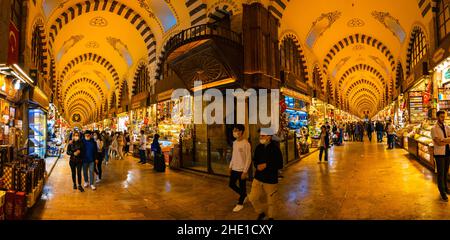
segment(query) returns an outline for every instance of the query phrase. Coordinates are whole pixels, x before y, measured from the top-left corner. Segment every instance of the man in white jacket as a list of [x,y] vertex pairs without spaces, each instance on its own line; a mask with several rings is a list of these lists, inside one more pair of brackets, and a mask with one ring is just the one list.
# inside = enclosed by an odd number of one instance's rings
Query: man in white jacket
[[431,134],[434,145],[434,157],[436,162],[437,176],[437,181],[438,187],[441,197],[443,201],[448,202],[447,194],[450,194],[450,192],[447,186],[447,177],[449,168],[450,158],[450,127],[444,125],[445,117],[445,111],[438,111],[437,116],[438,120],[435,126],[432,127]]
[[[234,127],[233,131],[233,135],[236,139],[233,144],[232,158],[229,167],[230,172],[230,176],[229,187],[239,194],[239,199],[237,204],[233,210],[233,212],[238,212],[243,209],[244,202],[247,197],[246,184],[246,180],[248,176],[248,171],[252,161],[251,154],[251,148],[250,144],[244,137],[245,126],[240,124],[239,124]],[[239,180],[239,187],[235,184]]]

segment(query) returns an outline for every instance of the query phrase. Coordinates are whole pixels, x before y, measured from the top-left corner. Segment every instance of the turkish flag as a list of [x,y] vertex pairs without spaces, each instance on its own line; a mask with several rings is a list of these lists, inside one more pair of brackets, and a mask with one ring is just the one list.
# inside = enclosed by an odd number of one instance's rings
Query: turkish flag
[[19,32],[17,28],[14,23],[10,22],[9,26],[8,43],[8,56],[7,63],[10,64],[18,63],[19,57]]

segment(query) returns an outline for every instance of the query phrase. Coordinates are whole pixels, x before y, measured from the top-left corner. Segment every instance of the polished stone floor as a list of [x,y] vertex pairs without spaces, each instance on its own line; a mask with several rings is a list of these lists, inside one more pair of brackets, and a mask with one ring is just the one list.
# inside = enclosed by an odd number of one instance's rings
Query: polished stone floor
[[[450,219],[450,203],[441,202],[434,181],[433,174],[414,160],[409,158],[406,151],[402,149],[386,150],[386,144],[366,143],[347,143],[343,146],[335,147],[331,150],[329,163],[317,164],[318,152],[285,169],[280,185],[277,207],[277,219]],[[183,171],[168,171],[164,173],[154,173],[150,165],[136,164],[137,160],[129,156],[126,160],[116,161],[105,167],[105,175],[96,192],[88,189],[83,193],[73,190],[68,162],[64,158],[59,160],[48,181],[41,200],[32,210],[29,215],[30,219],[182,219],[253,219],[257,217],[248,203],[240,213],[232,213],[236,199],[235,193],[228,189],[226,178],[205,176]]]

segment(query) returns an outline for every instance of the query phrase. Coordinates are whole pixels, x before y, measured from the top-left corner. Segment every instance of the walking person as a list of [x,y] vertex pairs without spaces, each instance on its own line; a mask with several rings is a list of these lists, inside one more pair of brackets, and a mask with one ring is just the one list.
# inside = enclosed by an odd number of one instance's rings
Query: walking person
[[117,159],[118,153],[118,146],[119,148],[118,141],[118,133],[114,133],[116,134],[112,134],[112,140],[110,148],[110,155],[113,159]]
[[377,142],[380,142],[381,144],[383,137],[383,124],[379,121],[377,121],[376,126],[377,138]]
[[433,140],[434,146],[434,156],[436,161],[437,177],[437,183],[440,194],[443,201],[448,202],[447,194],[450,194],[450,191],[447,187],[447,182],[450,160],[450,127],[445,125],[445,111],[438,111],[437,114],[438,121],[433,127],[431,131],[431,136]]
[[367,133],[369,141],[371,142],[372,136],[372,134],[374,130],[373,125],[371,121],[369,121],[367,127]]
[[[233,190],[239,195],[239,199],[237,204],[233,210],[233,212],[238,212],[242,210],[244,206],[244,202],[247,196],[246,185],[246,180],[248,177],[248,171],[252,160],[250,143],[244,138],[245,126],[241,124],[239,124],[234,127],[233,132],[233,136],[236,140],[233,142],[232,157],[229,167],[230,175],[229,183],[229,187]],[[239,180],[239,187],[235,184]]]
[[88,187],[90,186],[92,190],[96,190],[96,188],[94,184],[94,170],[97,151],[97,144],[91,137],[91,131],[86,131],[84,135],[85,137],[83,141],[84,148],[83,161],[83,170],[84,178],[85,182],[84,187]]
[[131,141],[129,133],[125,131],[124,138],[125,136],[124,140],[125,138],[125,156],[129,154],[130,153],[130,149]]
[[395,131],[394,126],[392,122],[393,121],[388,121],[386,128],[386,130],[388,141],[388,149],[393,149],[394,147],[394,137]]
[[319,159],[318,163],[321,163],[322,161],[322,157],[324,154],[324,161],[327,162],[328,160],[328,147],[330,143],[329,140],[328,131],[327,131],[325,126],[322,126],[321,129],[319,144],[320,153],[319,154]]
[[104,145],[99,133],[98,132],[94,132],[94,141],[96,142],[97,146],[97,151],[95,163],[95,171],[94,171],[97,175],[96,183],[98,183],[101,181],[102,177],[102,171],[103,153],[103,149]]
[[165,160],[159,141],[159,134],[155,134],[151,146],[151,150],[153,154],[154,158],[154,170],[158,171],[159,172],[164,172],[165,170]]
[[138,163],[144,164],[147,163],[146,154],[146,138],[144,130],[142,130],[140,131],[139,144],[139,153],[140,161]]
[[[256,168],[252,185],[251,191],[249,195],[249,200],[252,204],[258,216],[257,220],[263,220],[267,217],[272,221],[274,217],[275,204],[278,188],[278,172],[283,166],[283,157],[280,149],[278,145],[272,141],[272,132],[262,129],[260,133],[260,144],[256,147],[253,159],[254,165]],[[264,205],[260,198],[264,195],[267,200],[267,205]]]
[[360,128],[359,123],[355,123],[354,137],[355,141],[359,141],[360,132]]
[[359,139],[362,143],[363,141],[364,131],[365,127],[364,129],[364,123],[360,122],[360,130],[359,134],[360,133]]
[[103,149],[103,153],[105,164],[108,165],[109,161],[109,150],[111,142],[111,140],[108,133],[104,131],[102,133]]
[[122,160],[124,159],[125,140],[125,139],[122,133],[119,133],[117,140],[118,146],[118,151],[119,159]]
[[78,132],[74,132],[72,140],[69,141],[69,144],[67,148],[67,154],[70,155],[69,165],[70,165],[72,176],[73,185],[73,189],[77,189],[82,192],[84,192],[84,190],[81,184],[82,179],[81,178],[81,174],[83,163],[82,164],[83,147],[84,149],[83,144],[80,138],[80,134]]

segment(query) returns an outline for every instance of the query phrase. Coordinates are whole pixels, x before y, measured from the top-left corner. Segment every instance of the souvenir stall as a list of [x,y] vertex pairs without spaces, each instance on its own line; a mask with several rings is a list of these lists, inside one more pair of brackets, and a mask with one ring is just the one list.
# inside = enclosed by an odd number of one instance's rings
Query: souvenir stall
[[40,158],[45,158],[47,146],[47,116],[49,107],[49,103],[48,98],[43,91],[36,87],[33,90],[32,97],[30,101],[30,107],[28,113],[29,130],[28,145],[28,153],[31,155],[36,155]]
[[[184,105],[193,106],[193,99],[194,98],[190,97],[183,100],[168,100],[160,102],[156,105],[157,115],[158,131],[160,135],[162,140],[160,141],[163,147],[167,150],[173,149],[174,144],[178,143],[181,133],[186,131],[191,128],[192,117],[192,113],[183,113]],[[188,124],[180,124],[182,123],[190,123]],[[192,109],[191,107],[188,108]]]
[[[131,108],[132,108],[130,116],[131,122],[131,127],[130,132],[131,140],[133,144],[133,154],[135,157],[139,157],[139,141],[140,131],[144,130],[146,136],[150,136],[154,135],[156,126],[156,104],[152,104],[151,106],[147,106],[147,102],[148,98],[146,97],[140,99],[138,95],[136,99],[133,95],[132,104]],[[149,139],[148,142],[152,142]]]
[[435,163],[433,157],[433,146],[431,136],[431,128],[435,121],[430,120],[430,113],[432,109],[432,98],[431,94],[433,85],[430,77],[424,76],[406,92],[406,102],[408,110],[409,120],[405,125],[404,130],[398,131],[397,134],[403,135],[403,147],[408,150],[409,153],[414,156],[425,166],[431,169],[435,169]]
[[66,129],[68,125],[59,113],[54,104],[50,104],[49,108],[47,126],[48,131],[47,134],[48,138],[47,145],[47,156],[52,157],[59,157],[63,151],[65,146],[65,141]]
[[327,104],[322,101],[318,99],[313,98],[312,103],[309,110],[309,129],[311,140],[311,145],[310,147],[314,148],[318,148],[319,141],[320,129],[323,124],[324,126],[326,122],[329,121],[327,113]]
[[121,132],[128,131],[128,130],[130,126],[129,116],[127,112],[122,113],[118,114],[117,119],[117,127],[116,131]]
[[[294,160],[301,155],[309,153],[309,147],[311,140],[309,139],[308,122],[308,113],[309,107],[311,103],[311,98],[305,95],[290,89],[282,88],[283,98],[281,101],[282,123],[285,122],[284,124],[288,133],[288,151],[287,156],[289,157],[288,161]],[[296,154],[292,150],[297,150]]]
[[[35,116],[34,111],[38,108],[44,108],[48,107],[48,101],[44,94],[37,89],[31,90],[30,97],[32,101],[29,108],[22,111],[17,108],[16,104],[21,99],[22,93],[21,88],[23,83],[33,84],[33,81],[17,65],[9,66],[0,64],[0,107],[0,177],[0,219],[13,220],[20,220],[24,218],[28,209],[32,207],[39,198],[43,188],[46,171],[44,158],[45,152],[45,137],[46,133],[45,118],[45,111],[39,116]],[[30,135],[27,141],[29,146],[22,149],[22,146],[28,146],[23,142],[27,138],[23,136],[23,127],[30,128]],[[35,132],[39,132],[38,137],[43,137],[43,144],[30,145],[30,141],[36,141],[35,136]],[[23,126],[22,121],[24,117],[23,113],[30,114],[29,119],[30,126]],[[38,153],[34,155],[30,154]]]

